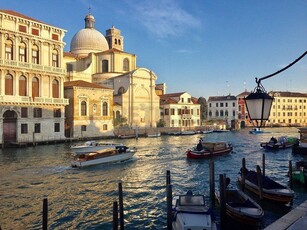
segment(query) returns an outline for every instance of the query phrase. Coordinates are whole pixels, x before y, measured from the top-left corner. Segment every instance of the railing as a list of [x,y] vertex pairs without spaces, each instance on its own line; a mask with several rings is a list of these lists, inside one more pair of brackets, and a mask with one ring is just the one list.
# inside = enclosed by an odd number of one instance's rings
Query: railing
[[68,105],[69,103],[69,99],[63,98],[54,98],[36,97],[33,101],[32,97],[27,96],[23,96],[5,95],[1,95],[0,97],[0,101],[3,102],[21,102],[26,103],[24,102],[31,103],[42,103],[55,104],[59,104]]
[[50,66],[46,66],[38,64],[31,63],[25,62],[21,62],[12,60],[0,59],[0,66],[2,65],[19,68],[27,69],[32,70],[36,70],[48,72],[62,74],[66,74],[66,69],[57,67]]

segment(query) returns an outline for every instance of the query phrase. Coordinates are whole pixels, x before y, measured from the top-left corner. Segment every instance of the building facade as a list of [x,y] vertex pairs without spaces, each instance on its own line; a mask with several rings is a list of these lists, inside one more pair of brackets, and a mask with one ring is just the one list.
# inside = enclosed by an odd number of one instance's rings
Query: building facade
[[270,113],[269,119],[266,124],[268,126],[307,126],[307,120],[307,94],[294,92],[271,91],[269,94],[270,96],[274,97]]
[[163,120],[166,127],[180,127],[184,129],[190,129],[195,127],[200,126],[200,106],[197,102],[197,99],[192,97],[191,95],[185,92],[180,93],[164,94],[160,96],[161,119]]
[[248,112],[246,108],[245,102],[244,98],[248,96],[251,93],[247,91],[245,91],[236,96],[237,99],[238,109],[238,116],[237,118],[239,123],[239,127],[242,128],[247,127],[245,126],[250,126],[254,125],[250,122]]
[[70,102],[65,111],[66,122],[65,131],[66,137],[78,138],[91,137],[113,136],[113,90],[96,84],[79,80],[77,81],[64,82],[64,87],[65,97],[69,98]]
[[225,121],[225,128],[227,129],[236,127],[237,117],[238,106],[237,105],[237,100],[235,96],[227,95],[229,96],[212,96],[208,98],[208,99],[207,120],[214,121]]
[[116,111],[114,111],[114,119],[123,118],[127,121],[127,125],[131,127],[155,127],[160,118],[159,113],[159,98],[155,92],[155,84],[157,77],[154,72],[148,69],[137,67],[136,55],[124,51],[124,40],[120,30],[114,27],[106,31],[106,37],[94,28],[95,18],[90,14],[85,17],[85,28],[77,32],[73,38],[70,45],[70,52],[65,54],[64,56],[67,67],[66,81],[70,81],[81,80],[97,84],[114,90],[113,93]]
[[64,132],[64,110],[66,105],[68,105],[68,100],[64,96],[64,81],[66,72],[66,68],[63,64],[63,51],[64,45],[63,38],[66,32],[65,30],[52,26],[16,12],[8,10],[0,10],[0,107],[1,115],[0,124],[1,128],[0,137],[1,144],[8,143],[35,142],[65,139]]

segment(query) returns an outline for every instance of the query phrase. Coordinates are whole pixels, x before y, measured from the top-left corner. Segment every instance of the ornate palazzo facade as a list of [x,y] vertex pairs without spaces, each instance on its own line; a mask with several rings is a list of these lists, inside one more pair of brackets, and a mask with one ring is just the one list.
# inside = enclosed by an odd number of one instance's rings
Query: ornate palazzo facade
[[1,144],[5,143],[24,142],[34,142],[64,139],[64,110],[66,105],[68,105],[68,99],[64,99],[64,82],[66,71],[63,65],[63,49],[64,45],[63,38],[66,31],[62,29],[52,26],[13,11],[5,10],[0,10],[0,113],[1,111],[0,124],[1,129],[0,136],[0,140]]

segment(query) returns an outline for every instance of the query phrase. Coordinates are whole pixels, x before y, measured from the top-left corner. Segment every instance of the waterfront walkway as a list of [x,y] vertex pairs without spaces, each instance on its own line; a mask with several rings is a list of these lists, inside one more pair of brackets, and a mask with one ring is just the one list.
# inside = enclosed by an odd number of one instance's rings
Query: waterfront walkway
[[282,230],[286,230],[284,229],[291,230],[306,229],[307,221],[307,199],[306,201],[276,221],[272,223],[272,224],[265,228],[265,230],[277,230],[275,229]]

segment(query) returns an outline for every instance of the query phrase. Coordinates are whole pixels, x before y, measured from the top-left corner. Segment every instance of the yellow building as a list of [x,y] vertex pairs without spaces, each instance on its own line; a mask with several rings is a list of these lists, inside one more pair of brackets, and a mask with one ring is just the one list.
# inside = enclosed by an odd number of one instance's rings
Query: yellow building
[[266,125],[269,126],[307,126],[307,102],[306,104],[307,98],[307,94],[294,92],[270,91],[269,95],[275,97],[271,108],[270,115],[269,119]]
[[35,142],[65,139],[64,134],[64,109],[69,100],[64,98],[64,80],[66,72],[63,60],[63,51],[64,45],[63,38],[66,31],[13,11],[7,10],[0,10],[0,108],[1,114],[0,127],[1,125],[0,140],[1,144],[6,143]]
[[114,90],[114,99],[115,107],[114,114],[115,118],[121,117],[127,119],[127,124],[131,127],[155,127],[160,118],[159,113],[159,98],[155,92],[155,84],[157,77],[152,71],[145,68],[138,68],[136,62],[136,55],[128,53],[124,51],[124,40],[120,30],[116,29],[114,26],[106,31],[106,37],[94,28],[95,18],[90,14],[85,17],[85,28],[77,32],[71,40],[70,48],[70,52],[63,55],[67,66],[67,70],[66,81],[70,81],[81,80],[101,85]]

